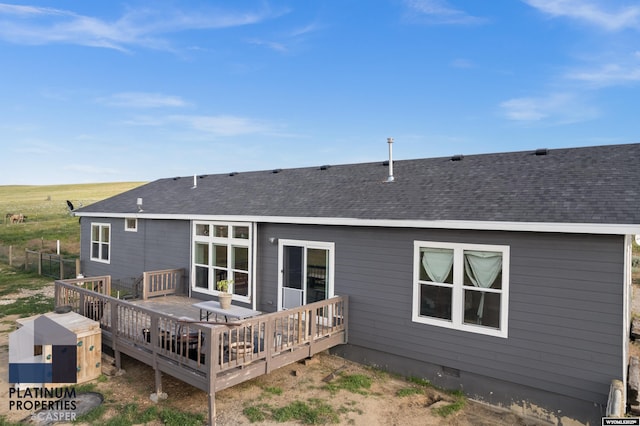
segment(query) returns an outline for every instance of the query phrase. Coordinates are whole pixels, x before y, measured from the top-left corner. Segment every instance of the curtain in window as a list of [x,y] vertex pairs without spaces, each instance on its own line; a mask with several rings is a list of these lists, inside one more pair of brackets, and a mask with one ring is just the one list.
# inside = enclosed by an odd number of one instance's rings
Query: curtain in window
[[421,248],[421,252],[423,253],[422,264],[431,281],[440,283],[444,283],[451,271],[453,264],[453,250],[449,249],[431,248]]
[[[475,287],[483,288],[490,288],[502,269],[502,254],[498,252],[472,251],[465,250],[464,255],[465,272]],[[485,292],[482,292],[477,315],[480,320],[483,316]]]

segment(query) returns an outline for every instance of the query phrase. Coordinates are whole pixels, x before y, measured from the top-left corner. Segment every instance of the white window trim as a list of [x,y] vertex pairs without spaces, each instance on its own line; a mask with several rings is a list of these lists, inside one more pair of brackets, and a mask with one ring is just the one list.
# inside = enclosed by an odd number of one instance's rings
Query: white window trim
[[[138,219],[129,217],[124,219],[124,230],[128,232],[137,232],[138,228]],[[129,220],[133,220],[135,221],[134,224],[135,224],[133,228],[128,227],[128,222]]]
[[[426,241],[414,241],[414,248],[413,265],[414,270],[412,320],[414,322],[481,334],[504,338],[508,337],[509,280],[510,246],[470,244]],[[500,329],[477,325],[464,323],[464,311],[463,307],[464,301],[461,266],[455,267],[463,263],[463,250],[471,250],[501,252],[503,257],[502,272],[502,285],[500,311]],[[420,249],[426,247],[441,248],[454,250],[454,282],[452,296],[452,320],[420,316],[420,271],[419,267]]]
[[[191,283],[190,287],[192,292],[211,295],[218,295],[220,292],[215,289],[215,284],[212,290],[197,287],[195,282],[196,274],[195,251],[196,243],[206,243],[210,245],[208,262],[209,270],[209,280],[211,280],[211,274],[213,269],[211,266],[213,251],[210,244],[217,243],[227,245],[228,255],[228,259],[232,259],[232,247],[246,247],[248,250],[248,281],[249,287],[247,296],[233,294],[232,300],[238,301],[244,303],[251,303],[254,290],[253,282],[253,252],[252,248],[253,242],[253,227],[251,223],[245,222],[205,221],[193,221],[191,229],[192,242],[191,245]],[[202,235],[196,235],[196,231],[197,225],[208,225],[212,227],[218,225],[229,226],[229,237],[215,237],[213,232],[206,236]],[[247,239],[233,237],[233,226],[247,227],[249,234]],[[226,268],[231,272],[236,271],[236,269],[230,267]]]
[[[112,256],[111,243],[111,223],[91,223],[90,234],[90,260],[93,261],[103,263],[110,264],[110,260]],[[95,241],[99,244],[99,254],[103,253],[102,252],[102,244],[106,244],[100,240],[96,241],[93,240],[93,228],[96,226],[100,227],[99,236],[102,237],[102,227],[108,227],[109,231],[109,242],[107,243],[109,247],[109,254],[108,259],[97,258],[93,257],[93,245]]]

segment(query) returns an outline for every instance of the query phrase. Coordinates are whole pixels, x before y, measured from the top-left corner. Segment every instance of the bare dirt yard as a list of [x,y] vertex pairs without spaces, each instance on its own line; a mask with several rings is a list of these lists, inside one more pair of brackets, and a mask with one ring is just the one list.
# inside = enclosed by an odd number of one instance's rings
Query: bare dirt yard
[[[500,425],[519,426],[544,424],[537,421],[523,418],[511,412],[502,411],[432,387],[410,381],[330,355],[322,353],[307,361],[286,366],[270,374],[223,391],[216,393],[217,425],[324,424],[367,425],[452,425],[465,426]],[[123,411],[152,412],[156,410],[200,414],[202,419],[207,419],[207,397],[205,393],[169,376],[163,375],[163,390],[168,394],[168,398],[156,404],[148,398],[154,390],[154,374],[151,368],[123,355],[124,374],[102,377],[92,385],[93,390],[104,395],[104,409],[98,417],[89,420],[91,424],[101,425],[122,415]],[[9,410],[8,383],[8,334],[15,329],[15,315],[0,319],[0,415],[12,423],[25,418],[28,413]],[[153,425],[166,424],[181,424],[180,420],[170,422],[152,416],[146,420],[135,422]]]

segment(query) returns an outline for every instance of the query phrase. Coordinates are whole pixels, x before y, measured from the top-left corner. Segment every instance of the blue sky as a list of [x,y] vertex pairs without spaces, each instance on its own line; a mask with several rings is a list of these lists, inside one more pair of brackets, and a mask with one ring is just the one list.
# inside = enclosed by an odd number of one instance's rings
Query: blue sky
[[385,160],[387,156],[386,137],[394,137],[394,159],[638,142],[638,101],[640,93],[640,3],[632,0],[492,0],[190,1],[109,1],[37,1],[0,4],[0,121],[1,159],[0,184],[47,184],[153,180],[165,177]]

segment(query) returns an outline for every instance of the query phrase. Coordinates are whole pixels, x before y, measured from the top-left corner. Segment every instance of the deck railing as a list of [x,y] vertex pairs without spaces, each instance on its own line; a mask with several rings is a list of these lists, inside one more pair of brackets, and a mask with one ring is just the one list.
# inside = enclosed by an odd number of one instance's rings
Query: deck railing
[[169,270],[164,270],[148,272],[143,272],[143,280],[142,299],[146,300],[147,298],[165,295],[174,294],[180,291],[181,289],[184,276],[184,269],[167,269]]
[[289,310],[261,315],[250,319],[227,324],[202,322],[168,315],[145,308],[78,285],[77,280],[55,282],[55,306],[70,305],[73,311],[99,322],[103,331],[103,342],[112,348],[116,353],[121,352],[126,354],[205,391],[220,390],[253,378],[342,343],[346,343],[348,298],[344,296],[313,303]]

